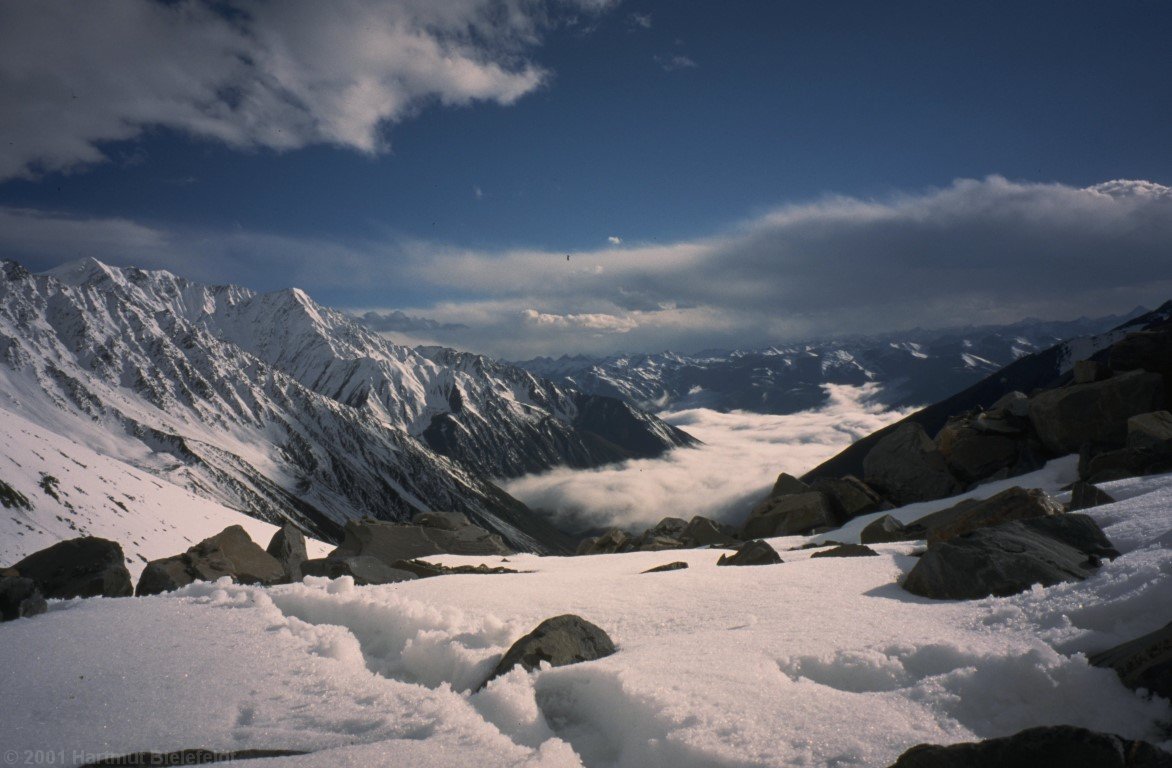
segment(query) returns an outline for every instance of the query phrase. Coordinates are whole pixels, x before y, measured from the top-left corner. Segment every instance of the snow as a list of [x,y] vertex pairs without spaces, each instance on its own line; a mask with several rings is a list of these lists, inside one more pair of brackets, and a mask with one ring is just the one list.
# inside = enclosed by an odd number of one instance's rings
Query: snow
[[[1167,546],[1172,474],[1107,485],[1121,501],[1089,511],[1124,553],[1084,582],[969,602],[933,601],[906,594],[897,583],[913,563],[913,543],[878,545],[881,557],[810,560],[810,551],[782,551],[806,538],[773,539],[786,563],[766,567],[717,568],[715,550],[694,550],[568,558],[511,555],[515,575],[456,575],[378,587],[357,587],[347,578],[267,588],[202,583],[159,597],[53,602],[49,614],[0,625],[0,685],[11,703],[0,715],[6,750],[62,749],[66,756],[194,747],[303,749],[313,754],[267,761],[270,766],[404,765],[421,766],[884,766],[912,744],[992,738],[1035,725],[1065,723],[1162,742],[1172,706],[1125,689],[1113,672],[1088,666],[1085,655],[1159,628],[1172,612],[1172,553]],[[473,693],[508,645],[546,617],[575,612],[609,631],[619,652],[600,661],[529,673],[517,669]],[[1026,480],[1057,488],[1071,471],[1061,460]],[[645,575],[639,572],[672,559],[689,562],[688,570]],[[443,563],[478,563],[480,558],[443,556]]]

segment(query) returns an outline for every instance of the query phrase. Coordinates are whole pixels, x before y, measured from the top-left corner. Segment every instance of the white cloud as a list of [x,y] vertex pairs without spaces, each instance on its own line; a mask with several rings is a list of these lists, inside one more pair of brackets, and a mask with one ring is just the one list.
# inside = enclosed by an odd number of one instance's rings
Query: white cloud
[[611,236],[608,236],[607,241],[612,245],[619,245],[623,242],[621,238],[612,234]]
[[870,387],[828,386],[830,402],[821,409],[783,416],[737,412],[724,414],[702,408],[659,415],[705,442],[700,448],[675,450],[661,459],[637,460],[592,470],[556,469],[547,473],[523,477],[505,484],[506,490],[532,507],[552,512],[558,522],[574,529],[611,526],[644,528],[669,515],[686,519],[698,514],[739,524],[772,485],[780,471],[800,475],[846,447],[855,440],[903,417],[902,411],[884,411],[866,402]]
[[699,67],[697,63],[689,57],[682,55],[677,55],[663,56],[657,55],[653,57],[656,63],[666,72],[671,72]]
[[[327,4],[313,0],[256,0],[155,2],[151,0],[39,0],[0,5],[0,179],[48,170],[65,170],[106,159],[100,143],[134,138],[152,126],[165,126],[241,148],[258,147],[285,150],[322,142],[373,153],[386,149],[385,126],[406,118],[430,104],[462,105],[485,100],[507,105],[542,86],[548,73],[524,57],[550,20],[550,11],[538,0],[341,0]],[[588,12],[603,10],[607,2],[566,2]]]
[[631,13],[629,17],[630,24],[634,27],[649,29],[652,27],[652,15],[649,13]]
[[532,309],[526,309],[522,314],[526,324],[551,327],[561,329],[578,329],[610,334],[617,333],[626,333],[636,327],[637,323],[631,318],[600,313],[578,314],[553,314],[540,312]]

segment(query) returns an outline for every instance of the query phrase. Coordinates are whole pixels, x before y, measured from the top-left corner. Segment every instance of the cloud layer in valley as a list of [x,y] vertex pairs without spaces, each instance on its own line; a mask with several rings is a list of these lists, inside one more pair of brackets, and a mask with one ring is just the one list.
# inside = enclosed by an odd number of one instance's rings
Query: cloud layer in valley
[[507,482],[506,490],[532,507],[552,512],[557,522],[572,530],[616,526],[634,528],[651,526],[667,515],[688,519],[697,514],[739,524],[755,502],[760,500],[783,470],[798,476],[835,454],[855,440],[903,417],[904,411],[887,411],[866,401],[872,388],[828,385],[830,402],[820,409],[782,416],[740,412],[722,413],[700,408],[659,415],[705,442],[699,448],[675,450],[662,459],[636,460],[593,470],[560,469]]

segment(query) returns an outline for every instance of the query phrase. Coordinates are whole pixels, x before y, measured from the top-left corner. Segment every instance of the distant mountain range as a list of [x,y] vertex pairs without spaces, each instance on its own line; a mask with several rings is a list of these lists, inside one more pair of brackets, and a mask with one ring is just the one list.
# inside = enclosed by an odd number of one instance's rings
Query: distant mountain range
[[827,402],[826,384],[877,385],[874,400],[891,407],[905,407],[934,402],[964,389],[1018,359],[1051,347],[1066,339],[1095,335],[1148,311],[1141,306],[1124,315],[1061,321],[1025,320],[1007,325],[931,330],[916,329],[893,334],[784,345],[755,350],[710,350],[691,355],[667,353],[591,357],[583,356],[541,357],[516,363],[521,368],[584,392],[620,398],[639,408],[654,411],[702,407],[723,411],[740,410],[781,415],[818,407]]
[[316,537],[336,540],[346,519],[368,516],[398,521],[424,510],[460,511],[520,548],[550,551],[567,544],[561,534],[492,481],[561,465],[588,467],[633,457],[650,457],[694,442],[689,435],[623,402],[553,383],[523,369],[478,356],[437,348],[414,350],[394,344],[345,315],[321,306],[297,288],[261,295],[240,287],[200,285],[167,272],[115,268],[88,258],[38,275],[11,261],[0,262],[0,415],[7,411],[215,501],[273,523],[288,519]]

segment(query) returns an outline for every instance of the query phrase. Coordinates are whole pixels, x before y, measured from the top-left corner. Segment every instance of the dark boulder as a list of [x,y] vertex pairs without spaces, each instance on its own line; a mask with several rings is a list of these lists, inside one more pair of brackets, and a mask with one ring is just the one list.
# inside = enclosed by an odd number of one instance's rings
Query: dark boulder
[[1080,477],[1092,483],[1100,483],[1132,477],[1160,474],[1172,471],[1172,440],[1139,448],[1123,448],[1088,454],[1085,460],[1080,461]]
[[946,746],[920,744],[904,752],[891,768],[1172,768],[1172,755],[1146,742],[1128,740],[1116,735],[1099,733],[1072,726],[1045,726],[1025,730],[1011,736]]
[[15,576],[0,577],[0,621],[10,621],[18,618],[27,617],[43,613],[47,610],[47,604],[36,584],[32,579]]
[[237,583],[266,585],[280,583],[287,578],[284,566],[252,540],[246,531],[239,525],[233,525],[195,545],[182,554],[148,563],[140,578],[136,593],[139,597],[173,590],[197,581],[214,581],[227,575]]
[[848,475],[841,478],[821,478],[814,481],[811,488],[824,494],[830,503],[836,520],[844,522],[864,514],[868,514],[883,509],[884,500],[872,489],[856,477]]
[[301,531],[291,523],[285,523],[273,536],[265,551],[277,560],[282,566],[289,581],[297,581],[301,579],[301,565],[308,559],[305,538]]
[[986,499],[955,506],[949,509],[918,521],[927,531],[927,541],[930,546],[956,537],[977,528],[995,525],[1014,520],[1063,514],[1065,510],[1062,505],[1050,498],[1045,492],[1038,489],[1025,489],[1015,486]]
[[1105,651],[1090,656],[1088,660],[1092,665],[1114,669],[1124,684],[1131,689],[1142,688],[1172,701],[1172,622],[1158,630]]
[[634,540],[632,536],[619,528],[614,528],[599,536],[584,539],[577,548],[576,554],[582,556],[604,554],[610,554],[634,550]]
[[1091,360],[1079,360],[1074,363],[1072,373],[1073,383],[1078,384],[1092,383],[1105,380],[1112,376],[1113,372],[1109,366],[1103,363]]
[[399,560],[413,559],[438,554],[485,555],[503,555],[512,554],[499,536],[472,524],[461,525],[453,529],[430,526],[401,524],[369,519],[347,521],[342,542],[328,557],[334,558],[364,556],[374,557],[389,565]]
[[948,467],[945,458],[920,425],[914,422],[906,422],[887,434],[868,452],[863,461],[865,482],[898,505],[937,499],[953,495],[963,489]]
[[394,569],[413,573],[419,578],[428,578],[437,576],[457,574],[475,575],[514,574],[521,572],[502,566],[489,566],[483,563],[474,566],[470,565],[447,566],[416,559],[397,561],[392,565]]
[[1030,419],[1042,444],[1056,456],[1078,452],[1081,446],[1088,441],[1122,444],[1127,436],[1127,422],[1130,417],[1157,410],[1164,404],[1164,381],[1160,375],[1141,371],[1130,371],[1099,382],[1073,385],[1041,392],[1031,399]]
[[702,516],[694,516],[680,534],[680,538],[686,546],[693,547],[714,546],[723,547],[737,544],[738,540],[734,528]]
[[800,493],[804,493],[810,491],[810,486],[802,481],[787,473],[781,473],[776,480],[770,492],[769,496],[781,496]]
[[357,555],[355,556],[331,557],[307,560],[302,565],[302,573],[306,576],[324,577],[334,579],[349,575],[357,586],[379,585],[412,580],[418,578],[418,574],[413,571],[388,565],[378,558],[370,556]]
[[642,574],[665,572],[687,569],[689,567],[687,563],[682,561],[676,561],[656,566],[641,572]]
[[878,556],[878,553],[869,547],[861,544],[841,544],[832,548],[811,554],[811,559],[817,558],[846,557],[861,557]]
[[133,592],[132,583],[121,546],[115,542],[95,537],[81,537],[60,542],[37,552],[16,563],[13,567],[23,577],[33,579],[44,598],[57,599],[103,596],[108,597],[130,596]]
[[545,620],[532,631],[515,642],[508,650],[479,689],[492,680],[519,665],[528,671],[535,671],[544,662],[556,667],[600,659],[615,653],[614,643],[604,630],[577,615],[565,614]]
[[[1024,446],[1024,440],[1016,435],[999,433],[991,430],[992,424],[1003,424],[1005,420],[981,419],[974,420],[964,417],[949,421],[937,436],[935,441],[951,472],[964,483],[971,483],[988,478],[1001,470],[1007,471],[1018,463]],[[978,428],[977,424],[984,425],[985,429]]]
[[779,564],[783,562],[777,552],[767,542],[760,540],[753,540],[744,544],[732,554],[721,555],[717,562],[717,566],[750,566]]
[[1114,557],[1118,555],[1092,518],[1079,514],[1065,514],[1053,517],[1040,517],[1014,521],[991,527],[980,528],[928,548],[904,581],[903,587],[913,594],[936,599],[976,599],[992,596],[1007,596],[1027,590],[1035,584],[1050,586],[1061,582],[1085,579],[1099,566],[1101,557]]
[[1075,482],[1071,488],[1071,500],[1068,506],[1068,511],[1077,511],[1107,504],[1114,503],[1115,499],[1093,484],[1081,480]]
[[926,530],[921,526],[903,524],[897,519],[890,515],[883,515],[864,527],[860,534],[860,541],[864,544],[882,543],[917,540],[926,538]]
[[1151,448],[1172,441],[1172,413],[1165,410],[1137,415],[1130,418],[1127,423],[1126,448]]
[[841,523],[826,495],[815,490],[803,493],[769,497],[752,510],[742,529],[742,537],[753,538],[801,534],[821,528],[833,527]]
[[1140,370],[1167,375],[1172,374],[1172,331],[1147,331],[1130,334],[1112,346],[1109,353],[1108,365],[1115,371],[1127,371]]

